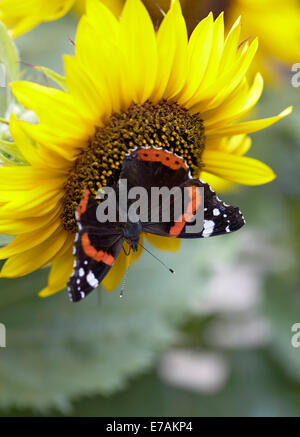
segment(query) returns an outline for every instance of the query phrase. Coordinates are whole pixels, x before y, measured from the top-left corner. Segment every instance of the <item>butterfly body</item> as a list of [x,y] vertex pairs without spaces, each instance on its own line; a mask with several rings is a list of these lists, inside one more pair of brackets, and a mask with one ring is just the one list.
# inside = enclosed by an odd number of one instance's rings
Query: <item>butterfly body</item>
[[[117,207],[116,221],[99,222],[97,215],[97,210],[99,203],[86,187],[75,215],[78,225],[78,232],[75,237],[74,250],[75,259],[73,272],[68,284],[69,295],[72,301],[79,301],[99,285],[110,270],[117,258],[125,240],[133,252],[137,250],[141,232],[172,238],[203,238],[230,233],[236,231],[244,225],[245,221],[238,208],[224,204],[208,184],[191,176],[190,170],[184,159],[163,149],[140,147],[125,157],[119,182],[113,187],[118,201],[121,195],[121,181],[125,181],[129,190],[140,186],[150,199],[152,190],[166,188],[170,190],[176,188],[179,195],[187,189],[190,194],[187,203],[183,201],[184,196],[178,200],[175,195],[170,205],[174,206],[177,202],[182,208],[184,214],[177,216],[174,208],[168,220],[162,220],[163,213],[161,204],[155,207],[149,201],[147,217],[143,220],[132,221],[127,215],[125,221],[120,220],[120,209],[117,202]],[[193,232],[188,230],[188,225],[193,222],[195,213],[203,207],[203,225],[201,229]],[[202,189],[202,197],[196,201],[193,192],[198,189]],[[128,212],[134,201],[129,199],[126,212]],[[156,219],[153,219],[153,212],[157,212]]]
[[142,232],[142,224],[139,220],[137,223],[133,223],[129,221],[124,225],[123,232],[123,236],[133,251],[137,250],[141,232]]

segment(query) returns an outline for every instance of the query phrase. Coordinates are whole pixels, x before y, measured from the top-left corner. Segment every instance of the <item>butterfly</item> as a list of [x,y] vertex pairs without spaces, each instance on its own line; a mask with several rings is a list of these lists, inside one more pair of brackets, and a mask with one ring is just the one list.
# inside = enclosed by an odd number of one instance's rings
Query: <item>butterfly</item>
[[[157,210],[156,220],[151,220],[151,203],[149,207],[148,220],[133,222],[129,219],[122,221],[118,218],[114,221],[100,222],[97,217],[97,209],[100,204],[87,188],[84,189],[83,195],[75,214],[78,228],[75,238],[73,254],[75,255],[74,268],[73,272],[68,283],[68,290],[71,301],[76,302],[82,300],[92,291],[97,288],[108,273],[122,250],[124,240],[128,243],[133,253],[138,249],[140,234],[144,232],[164,237],[189,239],[194,238],[205,238],[230,233],[240,229],[245,223],[244,217],[238,208],[223,203],[208,184],[191,176],[190,169],[185,160],[179,156],[166,150],[153,147],[141,147],[131,151],[125,156],[119,182],[113,187],[119,199],[120,193],[120,181],[126,181],[128,190],[140,186],[150,197],[150,192],[153,187],[172,189],[176,187],[179,194],[189,189],[190,197],[187,202],[182,200],[187,198],[183,194],[179,202],[180,202],[184,212],[190,212],[179,220],[175,212],[171,215],[169,221],[161,221],[162,210],[162,204],[156,205]],[[193,222],[194,217],[201,205],[203,209],[204,220],[200,231],[188,230],[188,225]],[[194,195],[196,189],[201,189],[201,198],[197,201]],[[128,201],[128,210],[133,202]],[[120,217],[120,210],[116,216]]]

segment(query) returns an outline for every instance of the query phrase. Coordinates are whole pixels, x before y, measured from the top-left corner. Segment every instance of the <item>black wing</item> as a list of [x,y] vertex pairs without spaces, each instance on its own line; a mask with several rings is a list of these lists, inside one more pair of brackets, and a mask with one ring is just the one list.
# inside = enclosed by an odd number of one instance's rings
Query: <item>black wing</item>
[[128,188],[138,186],[143,187],[150,191],[151,187],[166,187],[170,188],[181,185],[182,183],[190,178],[190,173],[189,168],[182,158],[164,149],[152,148],[145,148],[141,147],[132,152],[130,155],[126,156],[123,162],[123,167],[120,178],[127,179],[128,184]]
[[[203,213],[202,230],[199,231],[195,226],[196,222],[195,217],[199,211],[193,208],[193,215],[190,220],[183,217],[173,218],[170,222],[166,223],[159,222],[155,223],[151,222],[143,223],[143,231],[158,235],[171,237],[188,239],[195,238],[204,238],[231,233],[240,229],[245,223],[244,217],[238,208],[224,203],[218,197],[208,184],[196,179],[191,179],[180,186],[181,191],[188,187],[191,188],[203,188],[204,197],[201,201],[201,205],[197,207],[203,208]],[[186,211],[187,205],[182,202],[182,210]],[[171,211],[175,209],[172,202],[171,207]],[[181,197],[184,199],[184,192]],[[192,227],[194,225],[194,231]]]
[[77,257],[74,262],[74,269],[68,284],[68,290],[71,301],[76,302],[83,299],[98,286],[110,270],[121,250],[123,243],[123,239],[120,226],[116,223],[100,223],[96,217],[97,202],[91,194],[86,188],[79,206],[76,211],[76,217],[78,228],[78,232],[75,237],[74,248],[73,254]]
[[[179,238],[203,238],[230,233],[240,229],[245,223],[244,217],[238,208],[233,206],[227,205],[220,200],[216,194],[208,184],[198,179],[191,177],[190,169],[182,158],[165,150],[153,148],[140,148],[133,151],[131,155],[125,158],[121,177],[127,180],[128,188],[135,186],[143,186],[148,192],[148,200],[151,198],[150,193],[151,187],[166,187],[170,189],[177,187],[181,190],[181,196],[172,198],[170,206],[170,221],[166,222],[162,222],[162,205],[159,205],[159,221],[150,220],[154,209],[149,201],[148,221],[142,223],[144,231],[150,233],[157,235]],[[190,227],[194,222],[193,218],[189,221],[182,217],[176,217],[175,212],[174,203],[181,202],[181,211],[193,210],[194,215],[198,212],[198,208],[203,208],[203,223],[202,230],[193,232]],[[197,190],[197,188],[202,188],[200,201],[198,205],[195,199],[190,203],[185,201],[186,197],[184,194],[185,189],[191,189],[191,201],[193,196],[193,190]]]

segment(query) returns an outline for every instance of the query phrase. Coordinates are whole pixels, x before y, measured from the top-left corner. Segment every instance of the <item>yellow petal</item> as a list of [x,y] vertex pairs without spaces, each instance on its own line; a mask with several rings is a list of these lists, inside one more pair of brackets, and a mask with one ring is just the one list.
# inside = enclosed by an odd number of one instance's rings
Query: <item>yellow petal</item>
[[222,56],[224,44],[224,13],[221,13],[217,18],[213,25],[213,32],[211,50],[210,55],[205,73],[201,82],[201,87],[205,89],[210,86],[210,84],[216,81]]
[[[40,7],[44,10],[45,14],[45,18],[42,20],[48,21],[55,20],[62,17],[63,16],[69,11],[74,4],[76,0],[58,0],[54,1],[48,2],[45,4],[43,1]],[[27,12],[28,14],[28,9]]]
[[65,288],[73,270],[73,265],[74,257],[72,254],[72,244],[68,251],[62,256],[55,258],[52,263],[51,268],[48,279],[48,285],[43,289],[39,292],[39,296],[44,298],[52,295],[64,289]]
[[[129,255],[125,255],[123,248],[114,264],[112,268],[108,274],[102,282],[103,287],[108,291],[112,291],[118,286],[121,281],[123,277],[125,272],[129,266],[131,256],[131,252]],[[141,246],[138,246],[138,250],[132,254],[131,264],[132,266],[142,254],[142,250]],[[130,253],[130,247],[125,241],[123,245],[126,253]],[[141,245],[144,239],[141,235],[140,240]]]
[[94,127],[89,131],[82,130],[79,134],[75,132],[71,133],[67,130],[64,132],[51,129],[51,125],[47,125],[47,123],[41,124],[32,124],[18,120],[25,134],[29,136],[35,143],[39,145],[39,153],[44,167],[50,167],[59,169],[63,169],[67,172],[69,168],[70,161],[74,160],[76,153],[87,143],[87,139],[94,133]]
[[39,156],[39,152],[32,142],[25,133],[17,119],[15,114],[12,114],[10,118],[10,129],[11,135],[14,141],[17,145],[22,154],[28,163],[32,165],[37,165],[41,163]]
[[47,172],[43,169],[37,169],[30,166],[5,166],[0,168],[0,190],[9,191],[9,190],[14,191],[19,190],[23,191],[27,191],[35,188],[42,183],[49,183],[50,187],[52,187],[52,181],[55,180],[55,186],[59,186],[64,183],[64,179],[62,175],[54,172],[50,173]]
[[226,192],[225,193],[234,191],[236,189],[236,185],[224,179],[214,175],[205,171],[202,171],[200,175],[200,179],[204,181],[210,185],[217,193],[224,192]]
[[175,252],[179,249],[180,245],[180,239],[175,238],[163,237],[156,235],[155,235],[147,233],[144,234],[147,240],[155,247],[160,250],[170,251]]
[[228,71],[220,71],[218,77],[213,81],[209,83],[207,81],[207,86],[201,85],[191,99],[187,102],[186,107],[193,113],[202,112],[216,108],[234,91],[245,78],[245,76],[255,54],[257,49],[257,40],[254,40],[249,48],[245,49],[237,58]]
[[21,234],[16,236],[14,240],[4,248],[0,249],[0,259],[5,259],[17,254],[24,252],[42,243],[50,237],[60,227],[61,223],[58,217],[51,221],[53,222],[46,223],[48,224],[37,231],[29,232]]
[[112,110],[117,113],[121,107],[121,75],[126,73],[125,63],[119,47],[119,37],[120,29],[119,22],[109,9],[98,0],[90,0],[87,4],[87,15],[81,19],[77,29],[75,51],[76,49],[76,58],[78,65],[82,64],[83,74],[87,75],[89,80],[92,84],[100,97],[100,102],[103,102],[103,107],[108,117]]
[[225,42],[220,67],[220,71],[224,72],[231,68],[232,65],[236,58],[239,42],[241,31],[241,17],[238,18],[228,33]]
[[[123,0],[101,0],[101,2],[105,5],[117,16],[119,16],[121,13],[124,2]],[[95,0],[97,1],[99,0]]]
[[60,211],[56,209],[50,213],[40,217],[18,218],[14,217],[7,219],[3,219],[3,216],[0,220],[0,233],[11,235],[15,235],[22,234],[29,232],[36,231],[41,228],[50,223],[53,218],[58,218]]
[[229,139],[226,152],[241,156],[245,155],[249,150],[250,149],[252,144],[252,140],[251,137],[244,135],[240,135],[238,136],[234,136]]
[[[119,24],[116,18],[117,28],[114,25],[111,31],[110,19],[104,20],[107,14],[101,15],[100,24],[97,26],[85,16],[82,17],[77,28],[76,41],[76,57],[79,63],[83,65],[90,77],[97,83],[97,87],[102,89],[106,96],[107,92],[111,97],[111,103],[114,112],[119,112],[121,108],[125,111],[131,103],[135,84],[131,81],[130,76],[128,63],[126,57],[126,53],[122,51],[119,42]],[[116,37],[111,36],[117,31],[118,32]]]
[[258,185],[270,182],[276,177],[272,169],[265,164],[252,158],[228,154],[220,151],[212,150],[205,150],[202,157],[204,165],[204,170],[207,172],[235,183],[247,185]]
[[64,194],[63,190],[58,191],[55,187],[53,188],[42,185],[27,192],[22,192],[21,196],[19,191],[10,191],[6,192],[2,191],[2,193],[6,198],[10,202],[0,207],[1,215],[1,219],[10,218],[14,219],[16,216],[16,210],[23,217],[21,218],[37,217],[44,215],[52,211],[57,210],[57,206]]
[[88,117],[95,120],[95,125],[99,125],[100,117],[111,113],[111,100],[108,92],[103,85],[102,81],[94,80],[90,77],[88,73],[83,69],[81,65],[75,57],[68,55],[64,55],[64,65],[65,69],[67,86],[70,93],[77,98],[85,109],[85,112],[90,114]]
[[292,113],[292,105],[283,111],[277,116],[272,117],[264,119],[246,122],[235,124],[225,127],[218,129],[213,130],[206,132],[207,137],[212,138],[217,138],[227,136],[237,135],[245,133],[252,133],[261,130],[270,126],[278,121]]
[[170,9],[163,19],[157,34],[158,66],[159,68],[155,88],[151,100],[157,102],[163,98],[170,99],[180,92],[184,86],[187,76],[187,53],[188,39],[186,25],[182,13],[179,0],[173,1]]
[[4,265],[0,273],[0,278],[10,278],[22,276],[30,273],[46,265],[54,259],[64,248],[70,234],[60,229],[50,236],[46,241],[31,249],[20,254],[15,255],[9,258]]
[[202,81],[206,71],[210,57],[213,38],[214,22],[212,13],[211,13],[197,25],[190,38],[188,46],[188,80],[184,88],[179,97],[179,102],[184,105],[194,94]]
[[66,137],[68,133],[79,135],[86,131],[87,124],[90,126],[91,121],[80,104],[69,94],[61,90],[40,85],[32,82],[22,81],[19,81],[9,84],[16,98],[28,108],[34,111],[41,121],[49,126],[53,130],[57,132],[62,132]]
[[258,39],[254,39],[250,45],[245,44],[244,50],[239,50],[238,53],[241,52],[236,62],[232,66],[232,68],[224,72],[220,71],[220,77],[214,82],[205,90],[202,89],[202,99],[204,99],[204,103],[196,104],[193,110],[199,110],[201,105],[202,111],[215,108],[222,104],[225,100],[239,85],[244,79],[256,53],[258,48]]
[[11,37],[16,38],[25,33],[30,31],[40,23],[39,17],[30,16],[26,16],[21,20],[19,20],[11,31]]
[[145,7],[140,0],[127,0],[121,15],[120,26],[120,43],[127,57],[128,63],[128,69],[129,75],[127,78],[128,82],[134,84],[134,91],[133,100],[137,103],[144,103],[149,97],[153,91],[157,72],[157,55],[156,38],[155,33],[151,19]]
[[30,30],[43,21],[48,21],[58,19],[67,13],[73,5],[75,0],[53,0],[46,2],[38,0],[13,0],[1,0],[0,18],[7,26],[11,31],[12,36],[16,37]]
[[105,5],[102,1],[96,0],[88,0],[86,8],[86,14],[89,21],[91,25],[101,33],[102,38],[108,40],[112,42],[117,42],[119,38],[119,23],[117,19],[110,9],[109,5]]
[[242,82],[240,86],[226,99],[223,101],[222,105],[215,109],[205,112],[201,115],[205,121],[206,133],[209,129],[214,130],[243,117],[254,107],[260,98],[262,93],[264,84],[262,76],[258,73],[255,78],[251,88],[249,89],[247,82]]

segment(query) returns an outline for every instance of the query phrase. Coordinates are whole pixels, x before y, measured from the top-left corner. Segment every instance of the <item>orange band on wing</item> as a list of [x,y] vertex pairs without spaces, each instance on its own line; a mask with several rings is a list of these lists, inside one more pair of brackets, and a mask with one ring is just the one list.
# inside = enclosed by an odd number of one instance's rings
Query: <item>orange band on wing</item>
[[84,212],[86,212],[89,199],[90,193],[89,189],[85,188],[84,191],[82,198],[79,205],[78,206],[76,212],[77,210],[77,219],[79,220],[81,216]]
[[178,237],[182,231],[186,223],[183,219],[184,216],[182,214],[181,219],[182,221],[178,221],[170,228],[169,235],[171,237]]
[[112,266],[114,263],[115,259],[112,255],[105,252],[101,250],[97,251],[92,245],[89,238],[88,233],[84,233],[81,238],[82,247],[85,254],[89,257],[98,262],[102,262],[108,266]]
[[144,149],[140,149],[137,151],[138,159],[145,161],[154,162],[159,162],[168,167],[174,170],[177,170],[181,168],[188,170],[189,168],[185,162],[184,159],[164,150],[157,149],[153,148],[148,148]]
[[187,222],[191,222],[193,218],[195,213],[200,206],[201,204],[201,197],[198,195],[197,197],[197,189],[200,187],[192,186],[190,187],[186,187],[189,188],[189,196],[190,200],[187,206],[187,209],[185,213],[180,216],[180,217],[174,224],[170,229],[169,233],[170,237],[178,237],[182,231]]

